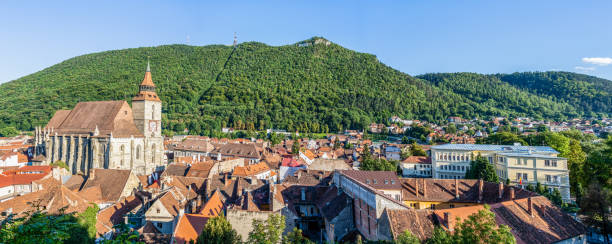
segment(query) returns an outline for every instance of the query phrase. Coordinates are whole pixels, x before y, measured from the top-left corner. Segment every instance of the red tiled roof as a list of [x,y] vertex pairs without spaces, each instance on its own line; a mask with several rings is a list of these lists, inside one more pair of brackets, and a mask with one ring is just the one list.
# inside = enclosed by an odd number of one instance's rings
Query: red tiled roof
[[299,167],[304,165],[303,161],[298,159],[295,159],[291,157],[284,157],[282,161],[281,166],[290,167]]
[[415,163],[422,164],[431,164],[431,158],[424,156],[411,156],[402,161],[402,163],[408,163],[417,164]]

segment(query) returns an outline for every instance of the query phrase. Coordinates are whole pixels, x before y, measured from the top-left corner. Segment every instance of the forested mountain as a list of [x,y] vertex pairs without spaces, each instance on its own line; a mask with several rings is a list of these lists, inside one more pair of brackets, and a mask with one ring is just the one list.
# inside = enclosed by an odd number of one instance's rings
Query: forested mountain
[[[444,120],[449,116],[479,117],[500,115],[541,117],[554,119],[596,114],[610,114],[611,107],[609,95],[610,81],[578,74],[554,72],[540,73],[522,73],[507,75],[484,75],[463,73],[451,74],[428,74],[415,78],[384,65],[373,55],[355,52],[320,38],[314,38],[294,44],[274,47],[254,42],[242,43],[235,48],[221,45],[199,46],[171,45],[110,51],[79,56],[13,81],[0,85],[0,128],[11,125],[23,130],[28,130],[37,125],[44,125],[57,109],[71,109],[78,101],[111,100],[131,100],[144,73],[147,57],[150,57],[153,79],[158,87],[158,93],[164,103],[163,127],[177,132],[187,128],[193,133],[208,135],[211,131],[226,126],[247,129],[283,128],[291,131],[314,132],[336,131],[348,128],[360,129],[372,122],[382,122],[393,115],[436,122]],[[546,89],[545,81],[563,88],[563,93],[557,94]]]

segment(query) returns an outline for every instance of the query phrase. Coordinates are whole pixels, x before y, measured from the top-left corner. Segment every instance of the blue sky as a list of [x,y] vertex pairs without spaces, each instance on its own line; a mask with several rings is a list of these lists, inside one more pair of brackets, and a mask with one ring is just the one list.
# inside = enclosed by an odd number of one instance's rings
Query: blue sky
[[234,32],[238,33],[239,42],[258,41],[273,45],[291,44],[314,36],[321,36],[350,49],[374,54],[385,64],[412,75],[434,72],[458,72],[505,73],[519,71],[535,71],[558,70],[577,72],[612,79],[612,1],[365,1],[179,1],[131,1],[0,1],[0,82],[6,82],[40,70],[74,56],[108,50],[179,43],[194,45],[231,44]]

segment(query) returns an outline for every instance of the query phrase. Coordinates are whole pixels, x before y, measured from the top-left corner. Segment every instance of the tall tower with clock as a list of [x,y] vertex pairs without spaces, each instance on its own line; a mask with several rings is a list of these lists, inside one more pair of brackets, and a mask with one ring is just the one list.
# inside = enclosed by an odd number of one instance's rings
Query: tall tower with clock
[[144,77],[139,87],[139,91],[137,95],[133,97],[132,102],[133,119],[136,126],[144,136],[143,158],[147,168],[146,170],[149,171],[151,167],[162,165],[163,143],[163,137],[161,133],[161,112],[162,102],[156,92],[156,85],[153,83],[150,66],[148,61]]
[[134,121],[138,129],[142,132],[145,137],[161,136],[161,107],[162,103],[156,93],[156,87],[152,80],[152,77],[149,63],[148,62],[144,78],[139,87],[139,92],[132,100],[132,106],[134,117]]

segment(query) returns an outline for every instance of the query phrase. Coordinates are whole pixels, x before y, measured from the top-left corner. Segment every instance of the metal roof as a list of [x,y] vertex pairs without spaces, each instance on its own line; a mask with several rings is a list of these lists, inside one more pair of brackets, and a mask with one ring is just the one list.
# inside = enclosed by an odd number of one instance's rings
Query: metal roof
[[500,145],[478,144],[444,144],[442,145],[435,145],[431,147],[431,149],[446,150],[456,150],[479,151],[488,151],[511,152],[523,152],[527,153],[531,151],[531,153],[545,153],[549,154],[554,153],[560,153],[549,146],[528,146],[506,145]]

